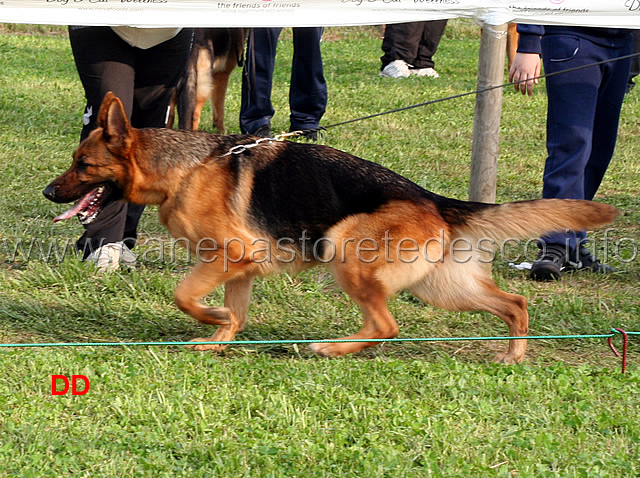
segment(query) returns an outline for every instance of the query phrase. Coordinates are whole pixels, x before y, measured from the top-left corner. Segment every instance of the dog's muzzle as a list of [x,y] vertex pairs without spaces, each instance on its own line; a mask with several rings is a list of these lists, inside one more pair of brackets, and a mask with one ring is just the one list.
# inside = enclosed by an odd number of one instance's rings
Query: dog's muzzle
[[[114,188],[107,184],[101,184],[84,195],[69,209],[60,215],[54,218],[53,222],[56,222],[76,216],[77,216],[81,223],[86,224],[93,222],[102,209],[104,205],[114,193]],[[43,192],[44,196],[51,201],[58,203],[69,202],[66,198],[61,198],[58,193],[54,180]]]
[[57,200],[56,189],[54,185],[54,183],[50,183],[43,191],[43,195],[49,200],[54,202],[58,202]]

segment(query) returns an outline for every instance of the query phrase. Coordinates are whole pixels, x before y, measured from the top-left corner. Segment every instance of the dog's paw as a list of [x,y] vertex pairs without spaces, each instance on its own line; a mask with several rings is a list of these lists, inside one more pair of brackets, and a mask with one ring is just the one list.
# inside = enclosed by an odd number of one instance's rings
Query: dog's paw
[[493,361],[497,363],[508,365],[517,364],[521,363],[525,357],[517,357],[511,354],[507,353],[501,353],[497,354]]
[[321,356],[326,357],[335,357],[342,356],[349,352],[343,350],[339,346],[343,344],[339,343],[313,343],[308,346],[313,352]]
[[192,345],[186,345],[187,348],[198,351],[204,351],[221,352],[228,346],[223,344],[194,344],[199,342],[212,342],[217,340],[213,338],[196,338],[189,341],[195,343]]

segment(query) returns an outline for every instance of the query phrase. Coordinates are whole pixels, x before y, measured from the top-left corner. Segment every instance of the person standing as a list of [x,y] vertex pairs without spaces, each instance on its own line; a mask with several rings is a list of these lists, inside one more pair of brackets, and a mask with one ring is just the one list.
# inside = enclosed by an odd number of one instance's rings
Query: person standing
[[[290,131],[313,130],[317,128],[326,109],[328,98],[327,87],[324,75],[320,44],[323,32],[323,27],[294,27],[292,31],[293,35],[293,52],[291,78],[289,93],[290,119]],[[240,128],[243,133],[264,137],[271,137],[271,120],[275,113],[271,100],[272,86],[277,44],[282,28],[253,28],[249,35],[246,59],[243,71],[240,117]],[[317,140],[317,131],[309,131],[305,135],[308,139]]]
[[[613,28],[526,25],[518,24],[519,40],[518,51],[509,72],[510,81],[520,82],[515,85],[516,91],[531,95],[541,70],[541,58],[546,75],[599,62],[603,63],[545,78],[548,101],[547,116],[547,157],[544,169],[542,194],[544,198],[593,199],[599,187],[614,153],[621,109],[630,70],[630,59],[606,62],[632,53],[632,30]],[[588,270],[599,273],[611,272],[613,268],[599,262],[586,247],[586,231],[558,231],[541,238],[539,256],[532,266],[531,277],[536,280],[559,279],[563,272],[574,270]]]
[[413,75],[420,77],[427,77],[438,78],[439,74],[434,68],[433,56],[436,52],[448,20],[434,20],[386,25],[382,46],[384,54],[381,58],[382,65],[380,73],[381,77],[404,78]]
[[[86,104],[80,140],[84,140],[97,125],[97,117],[104,95],[111,90],[122,101],[127,115],[133,127],[166,127],[170,102],[178,82],[184,73],[191,46],[193,33],[191,29],[170,28],[150,29],[129,27],[69,26],[69,37],[75,64],[85,92]],[[114,271],[121,265],[134,266],[137,257],[130,251],[135,245],[137,237],[137,225],[145,207],[118,201],[111,201],[93,221],[83,225],[85,229],[84,233],[76,243],[76,248],[82,253],[83,259],[94,262],[100,271]]]

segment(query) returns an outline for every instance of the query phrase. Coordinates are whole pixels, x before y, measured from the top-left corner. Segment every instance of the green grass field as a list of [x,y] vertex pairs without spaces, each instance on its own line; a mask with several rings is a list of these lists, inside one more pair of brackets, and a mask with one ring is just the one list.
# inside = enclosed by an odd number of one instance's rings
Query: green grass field
[[[221,356],[177,347],[0,348],[0,476],[96,476],[435,477],[640,477],[640,340],[631,336],[626,375],[603,339],[531,340],[525,364],[507,367],[490,363],[495,353],[507,347],[504,341],[387,343],[360,354],[339,359],[319,359],[301,345],[232,346]],[[68,166],[79,135],[84,97],[63,28],[0,26],[0,185],[0,343],[183,341],[213,332],[181,313],[173,303],[173,290],[190,266],[183,250],[174,250],[152,207],[143,216],[138,270],[101,276],[67,252],[81,231],[78,222],[51,223],[64,207],[47,201],[40,191]],[[596,200],[616,205],[623,213],[609,231],[594,231],[595,249],[619,272],[605,277],[577,273],[556,283],[535,283],[507,264],[535,258],[535,250],[510,249],[494,263],[494,278],[502,288],[528,297],[531,335],[607,334],[612,327],[640,332],[640,267],[638,259],[640,187],[640,90],[635,89],[624,101],[617,152]],[[476,86],[479,28],[470,21],[450,21],[435,60],[441,79],[384,79],[378,77],[381,37],[378,28],[327,28],[323,49],[330,99],[323,125],[473,90]],[[471,96],[327,130],[320,142],[385,165],[435,193],[467,199],[475,98]],[[295,276],[270,277],[256,283],[248,328],[238,340],[321,339],[346,335],[360,328],[360,312],[321,268]],[[499,202],[540,197],[545,153],[545,95],[542,83],[530,99],[506,89],[503,104],[497,194]],[[423,305],[404,292],[389,303],[405,337],[468,337],[508,335],[504,323],[488,313],[453,313]],[[288,130],[287,98],[292,44],[287,30],[280,41],[273,99],[276,109],[274,130]],[[55,374],[87,376],[91,389],[84,395],[52,396],[51,377]],[[229,132],[238,132],[240,71],[234,72],[227,98]],[[212,130],[209,108],[202,128]],[[221,303],[221,291],[214,292],[210,303]]]

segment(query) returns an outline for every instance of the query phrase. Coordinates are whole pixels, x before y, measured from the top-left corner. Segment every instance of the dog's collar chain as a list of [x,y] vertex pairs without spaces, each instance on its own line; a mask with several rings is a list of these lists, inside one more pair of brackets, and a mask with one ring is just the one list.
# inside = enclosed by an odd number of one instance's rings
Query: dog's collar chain
[[259,139],[253,143],[237,145],[231,148],[230,148],[228,152],[219,157],[223,157],[242,153],[249,149],[253,148],[263,143],[280,142],[284,141],[286,138],[300,135],[304,132],[300,130],[287,133],[283,133],[279,134],[274,137],[264,138]]
[[271,142],[276,140],[273,138],[259,138],[255,143],[237,145],[233,147],[226,153],[220,156],[221,157],[237,154],[241,154],[247,150],[266,142]]

